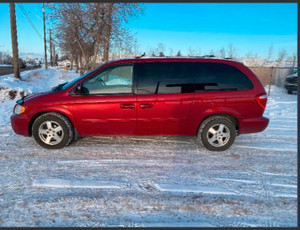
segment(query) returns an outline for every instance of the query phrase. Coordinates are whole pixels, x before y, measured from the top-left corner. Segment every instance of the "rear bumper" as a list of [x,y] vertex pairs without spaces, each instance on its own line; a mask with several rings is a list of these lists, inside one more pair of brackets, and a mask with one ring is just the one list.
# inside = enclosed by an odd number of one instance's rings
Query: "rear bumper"
[[263,132],[261,131],[265,130],[269,123],[269,119],[264,117],[258,117],[256,118],[252,118],[240,119],[239,122],[239,134],[254,133],[259,132]]
[[16,115],[14,114],[10,117],[11,125],[15,133],[20,135],[29,136],[29,128],[28,130],[29,124],[29,119],[24,115]]

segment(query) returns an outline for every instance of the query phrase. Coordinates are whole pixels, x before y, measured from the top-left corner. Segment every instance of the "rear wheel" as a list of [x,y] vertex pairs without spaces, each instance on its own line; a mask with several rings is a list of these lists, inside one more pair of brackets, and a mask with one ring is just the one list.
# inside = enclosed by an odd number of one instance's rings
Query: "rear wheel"
[[223,151],[229,148],[233,143],[235,139],[236,135],[236,131],[235,124],[229,119],[225,117],[219,116],[212,116],[214,117],[210,117],[201,123],[198,133],[198,139],[201,145],[208,149],[208,150],[215,151]]
[[289,94],[292,94],[293,90],[287,90],[288,95]]
[[32,133],[34,138],[39,145],[45,148],[52,149],[57,149],[62,148],[67,145],[73,140],[74,136],[74,130],[72,125],[70,121],[63,115],[58,113],[50,112],[51,113],[46,113],[38,117],[34,122],[32,128]]

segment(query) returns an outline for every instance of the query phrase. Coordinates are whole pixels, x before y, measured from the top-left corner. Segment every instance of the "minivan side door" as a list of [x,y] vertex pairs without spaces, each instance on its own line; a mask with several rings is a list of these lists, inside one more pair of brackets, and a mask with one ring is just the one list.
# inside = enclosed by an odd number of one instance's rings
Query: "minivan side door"
[[95,74],[82,82],[80,95],[74,96],[75,100],[75,112],[78,132],[83,136],[112,135],[134,135],[136,131],[136,96],[133,92],[133,64],[122,64],[109,67]]
[[148,63],[135,63],[135,73],[137,81],[137,135],[191,135],[190,125],[190,121],[189,119],[193,101],[194,93],[194,85],[193,78],[188,73],[187,63],[179,62],[153,62]]

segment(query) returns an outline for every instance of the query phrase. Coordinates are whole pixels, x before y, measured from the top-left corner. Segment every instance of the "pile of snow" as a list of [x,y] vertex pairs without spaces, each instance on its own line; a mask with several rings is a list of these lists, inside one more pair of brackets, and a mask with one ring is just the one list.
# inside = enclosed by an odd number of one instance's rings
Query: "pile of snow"
[[21,79],[15,78],[13,74],[5,75],[0,77],[0,101],[1,109],[0,124],[9,124],[9,119],[16,101],[25,95],[46,91],[62,83],[71,81],[76,78],[79,77],[79,73],[75,73],[75,71],[69,71],[52,68],[45,69],[45,68],[38,69],[25,71],[20,73]]
[[12,67],[12,64],[0,64],[0,67]]
[[75,78],[79,77],[79,74],[72,71],[68,71],[52,68],[45,69],[44,67],[40,69],[32,70],[21,72],[21,79],[15,78],[13,74],[5,75],[0,77],[0,103],[5,101],[9,99],[18,99],[25,95],[32,93],[36,93],[44,91],[49,90],[59,84],[73,80]]

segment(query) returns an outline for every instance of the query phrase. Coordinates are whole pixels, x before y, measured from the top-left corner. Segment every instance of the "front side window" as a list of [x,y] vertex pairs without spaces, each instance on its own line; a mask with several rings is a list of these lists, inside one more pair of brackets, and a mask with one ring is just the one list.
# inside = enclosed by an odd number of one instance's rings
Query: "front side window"
[[133,65],[132,64],[128,65],[122,65],[110,67],[90,77],[86,80],[82,82],[82,93],[86,95],[117,94],[132,94],[133,70]]

